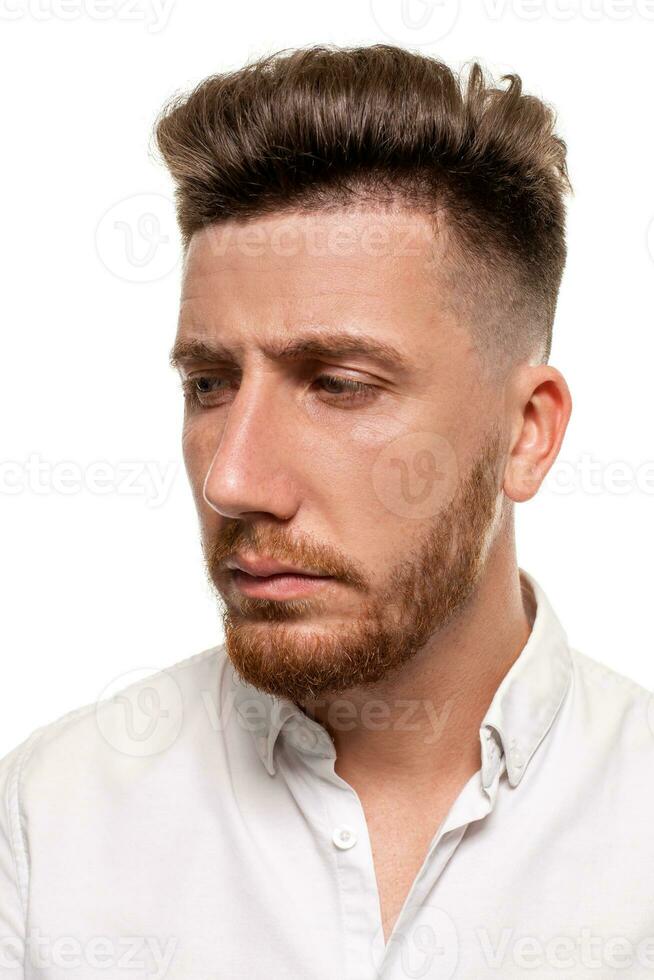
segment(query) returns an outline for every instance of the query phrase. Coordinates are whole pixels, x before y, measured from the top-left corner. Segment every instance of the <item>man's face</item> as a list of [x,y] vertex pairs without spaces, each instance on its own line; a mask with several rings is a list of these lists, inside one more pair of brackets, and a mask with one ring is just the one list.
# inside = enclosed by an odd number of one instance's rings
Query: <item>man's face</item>
[[[212,225],[193,236],[186,261],[176,346],[185,387],[184,458],[198,512],[209,579],[221,598],[227,651],[242,677],[260,688],[298,702],[380,680],[411,657],[464,606],[479,579],[501,505],[499,394],[489,382],[468,330],[446,318],[438,301],[439,250],[427,217],[411,211],[347,210],[327,213],[294,214]],[[226,566],[231,560],[266,557],[322,574],[323,578],[254,578]],[[303,349],[289,349],[300,341],[321,341]]]

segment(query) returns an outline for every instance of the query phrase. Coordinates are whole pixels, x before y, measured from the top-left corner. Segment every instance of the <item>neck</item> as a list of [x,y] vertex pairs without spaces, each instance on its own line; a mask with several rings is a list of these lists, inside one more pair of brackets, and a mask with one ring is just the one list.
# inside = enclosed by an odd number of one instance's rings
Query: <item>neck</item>
[[524,606],[513,536],[509,542],[491,551],[477,589],[463,610],[405,665],[381,681],[364,689],[358,688],[302,704],[303,710],[324,725],[336,743],[336,772],[354,785],[378,785],[390,778],[396,787],[426,791],[437,783],[466,780],[481,767],[479,727],[499,685],[527,642],[532,626],[530,610]]

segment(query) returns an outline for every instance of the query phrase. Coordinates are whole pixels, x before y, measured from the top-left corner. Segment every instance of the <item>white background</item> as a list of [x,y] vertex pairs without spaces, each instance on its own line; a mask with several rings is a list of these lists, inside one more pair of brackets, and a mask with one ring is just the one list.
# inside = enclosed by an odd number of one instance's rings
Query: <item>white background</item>
[[[651,621],[654,488],[652,433],[654,142],[653,99],[654,0],[525,0],[427,4],[421,0],[331,0],[330,4],[261,0],[213,3],[194,0],[0,0],[2,343],[1,373],[3,490],[0,494],[2,561],[0,756],[39,726],[97,698],[114,678],[140,667],[152,672],[221,642],[220,617],[204,576],[194,507],[180,457],[181,395],[166,358],[175,333],[179,284],[179,250],[167,174],[150,149],[151,126],[164,100],[215,72],[233,69],[262,53],[320,42],[355,44],[389,40],[440,57],[457,70],[476,57],[494,76],[517,71],[526,90],[555,105],[576,195],[569,200],[569,258],[559,303],[551,363],[562,369],[572,389],[575,409],[558,465],[536,499],[517,508],[519,561],[545,588],[575,647],[654,688]],[[125,466],[139,465],[138,482],[127,492]],[[105,466],[104,482],[92,468],[98,461]]]

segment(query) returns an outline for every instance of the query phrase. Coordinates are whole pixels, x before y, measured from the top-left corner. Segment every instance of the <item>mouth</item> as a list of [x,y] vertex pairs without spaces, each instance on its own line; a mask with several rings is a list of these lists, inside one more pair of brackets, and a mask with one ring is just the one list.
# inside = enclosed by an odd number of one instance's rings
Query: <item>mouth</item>
[[230,570],[232,584],[247,596],[278,599],[285,599],[310,595],[334,580],[331,577],[296,573],[280,573],[263,576],[254,576],[238,568]]

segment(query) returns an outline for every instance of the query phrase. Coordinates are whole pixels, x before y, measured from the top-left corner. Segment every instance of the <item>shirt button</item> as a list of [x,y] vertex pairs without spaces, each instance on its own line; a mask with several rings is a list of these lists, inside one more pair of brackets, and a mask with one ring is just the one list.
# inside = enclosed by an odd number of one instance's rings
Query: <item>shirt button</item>
[[332,838],[334,845],[343,850],[351,848],[357,842],[356,834],[349,828],[345,827],[335,828]]

